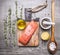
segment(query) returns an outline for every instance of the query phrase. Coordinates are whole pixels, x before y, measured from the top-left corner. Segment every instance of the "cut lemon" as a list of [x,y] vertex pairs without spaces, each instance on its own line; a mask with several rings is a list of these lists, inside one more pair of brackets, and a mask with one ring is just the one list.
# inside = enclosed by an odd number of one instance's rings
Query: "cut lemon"
[[43,32],[41,35],[41,39],[44,40],[49,40],[50,36],[51,35],[47,32]]

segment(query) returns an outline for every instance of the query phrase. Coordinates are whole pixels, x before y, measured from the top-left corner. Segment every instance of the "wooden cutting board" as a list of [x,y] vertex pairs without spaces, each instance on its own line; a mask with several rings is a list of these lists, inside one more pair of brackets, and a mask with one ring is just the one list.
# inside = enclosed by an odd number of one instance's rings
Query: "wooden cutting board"
[[[39,44],[39,36],[38,38],[39,30],[39,22],[35,21],[38,25],[38,27],[32,36],[32,37],[27,45],[25,45],[25,46],[38,46]],[[24,30],[22,31],[17,29],[17,38],[18,46],[24,46],[23,44],[21,44],[18,40],[21,35],[22,34]],[[30,21],[29,21],[25,23],[27,24],[25,25],[28,25]]]

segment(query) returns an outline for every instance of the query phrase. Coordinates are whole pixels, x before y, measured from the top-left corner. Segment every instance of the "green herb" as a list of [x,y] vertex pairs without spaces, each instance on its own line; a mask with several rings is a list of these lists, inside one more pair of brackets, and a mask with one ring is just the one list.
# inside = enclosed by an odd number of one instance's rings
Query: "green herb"
[[10,13],[7,15],[11,16],[11,9],[10,7],[8,11]]
[[9,8],[8,13],[8,22],[9,34],[11,37],[11,11],[12,13],[11,8]]
[[[7,43],[7,22],[7,18],[3,20],[4,22],[4,35],[5,43]],[[5,45],[7,46],[8,44]]]
[[5,38],[6,39],[7,39],[6,35]]
[[22,15],[23,5],[22,8],[19,10],[21,10],[20,15],[21,20],[22,19]]
[[12,34],[15,34],[15,27],[16,23],[17,22],[13,21],[12,26]]
[[13,45],[15,48],[16,43],[14,39]]
[[4,34],[4,38],[6,39],[7,38],[7,34]]
[[16,39],[15,41],[16,36],[15,38],[16,34],[16,29],[15,31],[16,27],[15,29],[16,23],[15,19],[14,21],[13,19],[12,26],[12,31],[13,41],[13,45],[15,48]]
[[4,22],[4,37],[8,36],[7,35],[7,18],[3,20]]
[[8,46],[8,41],[9,40],[5,39],[6,46]]
[[15,1],[16,9],[16,19],[17,17],[17,1]]
[[12,26],[12,34],[15,34],[14,28]]
[[7,25],[8,29],[8,35],[9,33],[8,41],[6,43],[7,45],[9,40],[10,43],[11,41],[12,34],[11,31],[11,15],[12,11],[10,7],[8,10],[8,16],[7,23],[8,27]]

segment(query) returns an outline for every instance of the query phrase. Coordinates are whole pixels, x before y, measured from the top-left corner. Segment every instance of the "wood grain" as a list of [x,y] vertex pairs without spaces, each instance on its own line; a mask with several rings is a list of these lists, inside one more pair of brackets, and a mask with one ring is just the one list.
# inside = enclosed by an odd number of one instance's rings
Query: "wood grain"
[[[26,46],[38,46],[39,44],[39,39],[38,35],[39,29],[39,22],[35,22],[38,24],[38,27],[32,36],[31,40],[29,42]],[[18,38],[17,39],[19,39],[19,38],[23,32],[25,30],[22,31],[17,29],[17,36]],[[23,44],[19,43],[19,41],[17,40],[18,42],[18,46],[25,46]],[[26,22],[26,25],[30,24],[28,23],[30,22]]]
[[[54,24],[55,20],[55,14],[54,16],[55,8],[55,0],[52,0],[52,6],[51,4],[52,9],[51,7],[52,11],[51,9],[52,21]],[[51,31],[52,34],[51,41],[54,41],[55,40],[54,35],[55,30],[53,29],[55,28],[53,24],[52,26],[52,31],[51,29],[52,33]]]

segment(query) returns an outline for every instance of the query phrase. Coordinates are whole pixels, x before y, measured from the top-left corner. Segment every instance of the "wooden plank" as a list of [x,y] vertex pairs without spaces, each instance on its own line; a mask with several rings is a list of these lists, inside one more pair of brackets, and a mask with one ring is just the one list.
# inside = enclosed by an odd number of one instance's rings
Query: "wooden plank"
[[[39,36],[38,38],[39,34],[38,36],[39,28],[39,22],[35,22],[38,24],[38,28],[37,29],[32,36],[31,40],[29,42],[26,46],[38,46],[39,44]],[[23,32],[25,30],[21,31],[17,29],[17,36],[18,38],[17,39],[19,39],[19,38]],[[19,43],[19,41],[17,40],[18,42],[18,46],[25,46],[23,44]],[[26,26],[27,25],[31,22],[26,22]]]

